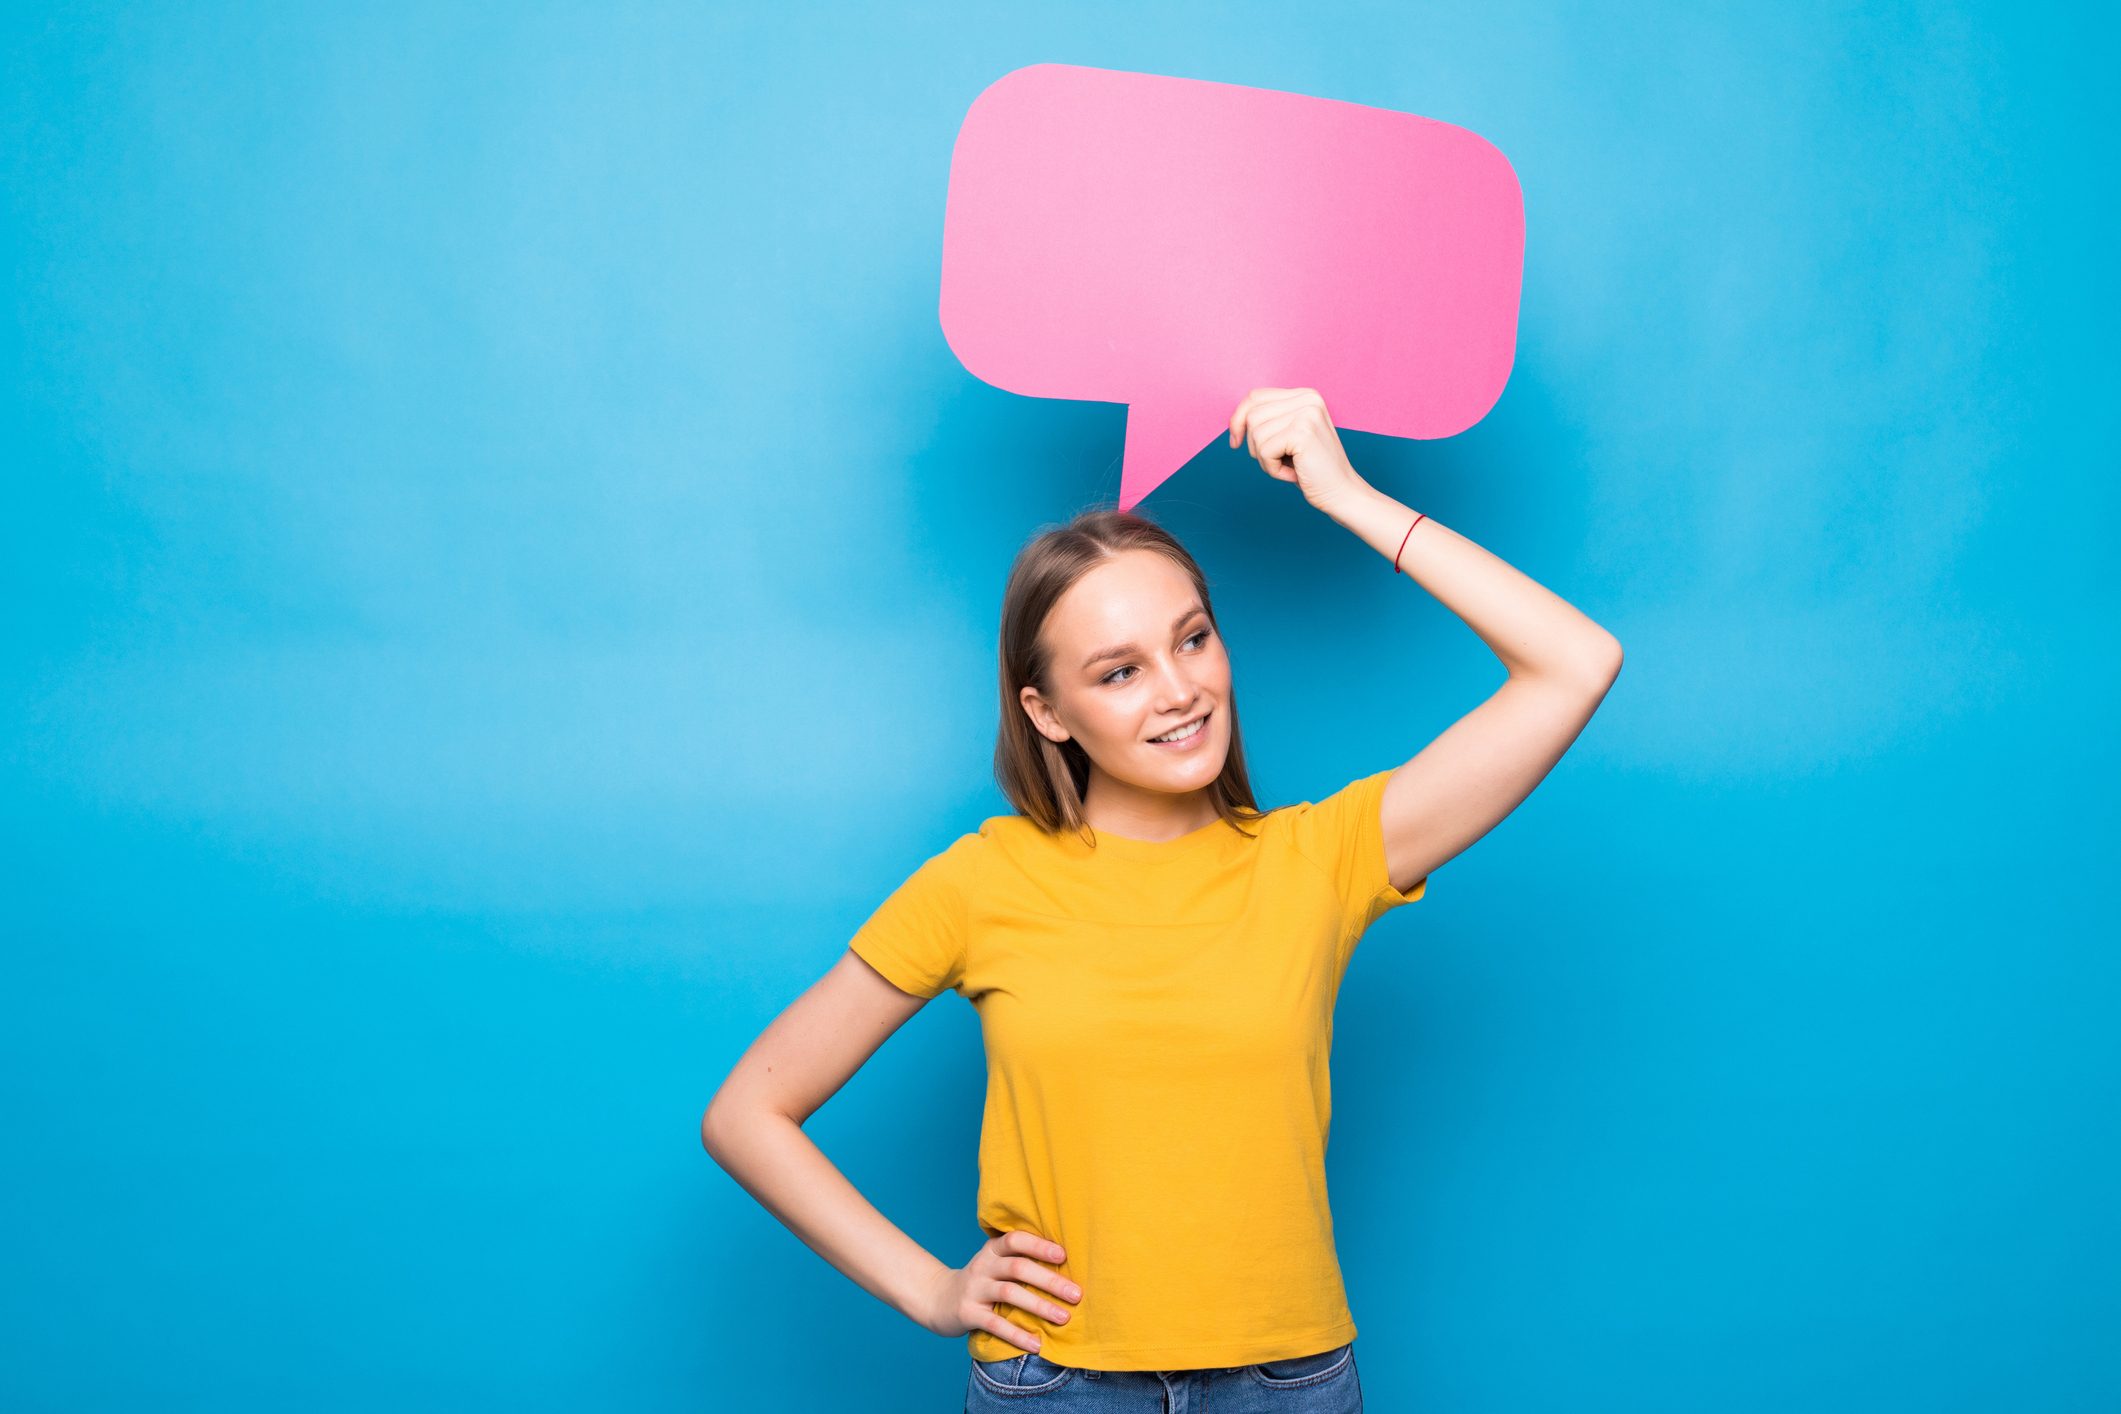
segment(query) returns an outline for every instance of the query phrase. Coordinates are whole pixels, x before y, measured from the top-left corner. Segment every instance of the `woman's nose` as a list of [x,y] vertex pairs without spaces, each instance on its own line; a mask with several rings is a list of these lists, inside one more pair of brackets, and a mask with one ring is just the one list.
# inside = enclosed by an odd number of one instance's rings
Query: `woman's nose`
[[1191,705],[1198,695],[1198,690],[1189,677],[1176,662],[1165,661],[1156,667],[1154,707],[1161,712],[1179,710]]

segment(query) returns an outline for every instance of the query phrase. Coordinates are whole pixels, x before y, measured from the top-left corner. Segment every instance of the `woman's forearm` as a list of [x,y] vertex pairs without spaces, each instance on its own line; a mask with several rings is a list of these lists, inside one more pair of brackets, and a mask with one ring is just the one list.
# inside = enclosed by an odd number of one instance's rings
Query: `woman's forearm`
[[1617,668],[1620,649],[1614,637],[1569,603],[1470,540],[1424,516],[1416,524],[1416,512],[1365,483],[1357,482],[1322,509],[1389,561],[1398,556],[1398,567],[1460,618],[1487,644],[1514,678],[1536,678],[1576,684],[1602,694]]
[[943,1266],[879,1213],[822,1153],[801,1127],[866,1061],[881,1042],[920,1009],[921,1000],[902,993],[850,952],[774,1021],[743,1056],[715,1096],[702,1121],[702,1141],[713,1158],[799,1238],[842,1273],[901,1312],[926,1323],[933,1315],[923,1304]]
[[950,1270],[882,1215],[836,1168],[790,1115],[744,1104],[741,1097],[724,1097],[709,1110],[701,1131],[709,1152],[734,1179],[817,1254],[870,1293],[916,1321],[929,1325],[937,1287]]

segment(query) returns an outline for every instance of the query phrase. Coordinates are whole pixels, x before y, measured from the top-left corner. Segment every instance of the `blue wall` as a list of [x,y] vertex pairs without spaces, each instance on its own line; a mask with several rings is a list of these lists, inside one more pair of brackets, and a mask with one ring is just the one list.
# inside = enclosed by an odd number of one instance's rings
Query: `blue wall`
[[[1491,417],[1447,444],[1350,438],[1375,480],[1550,582],[1621,634],[1630,667],[1583,743],[1528,806],[1365,942],[1340,1009],[1333,1184],[1373,1409],[1454,1411],[2107,1411],[2121,1404],[2121,1006],[2114,906],[2116,404],[2112,24],[2081,6],[1099,6],[495,5],[22,7],[7,22],[7,483],[0,756],[6,897],[0,969],[0,1401],[12,1410],[950,1409],[962,1356],[837,1280],[699,1153],[697,1112],[739,1050],[914,864],[990,812],[991,638],[1002,571],[1027,531],[1116,488],[1122,409],[1015,399],[970,379],[934,320],[949,144],[967,104],[1003,71],[1045,59],[1233,81],[1410,110],[1478,130],[1516,164],[1530,228],[1518,369]],[[1151,499],[1217,577],[1265,795],[1308,797],[1401,759],[1497,681],[1470,634],[1235,456],[1210,450]],[[957,1259],[970,1250],[980,1044],[968,1007],[951,998],[925,1012],[813,1125],[825,1146],[915,1236]]]

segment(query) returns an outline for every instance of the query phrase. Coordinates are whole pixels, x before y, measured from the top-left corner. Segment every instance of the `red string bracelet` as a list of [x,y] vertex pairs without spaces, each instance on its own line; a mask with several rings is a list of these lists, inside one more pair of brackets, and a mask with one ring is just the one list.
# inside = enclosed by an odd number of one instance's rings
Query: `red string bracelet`
[[1394,558],[1393,567],[1395,575],[1403,574],[1399,566],[1399,562],[1408,541],[1411,537],[1412,531],[1425,518],[1425,513],[1417,513],[1415,521],[1410,525]]

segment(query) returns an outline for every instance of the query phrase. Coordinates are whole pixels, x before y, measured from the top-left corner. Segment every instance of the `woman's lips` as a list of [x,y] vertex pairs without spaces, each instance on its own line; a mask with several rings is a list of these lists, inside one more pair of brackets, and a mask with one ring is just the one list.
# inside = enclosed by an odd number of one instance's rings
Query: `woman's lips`
[[[1212,710],[1172,730],[1186,733],[1173,741],[1153,737],[1147,744],[1158,749],[1173,751],[1182,751],[1197,748],[1206,738],[1206,725],[1213,714]],[[1168,731],[1162,736],[1170,736]]]

